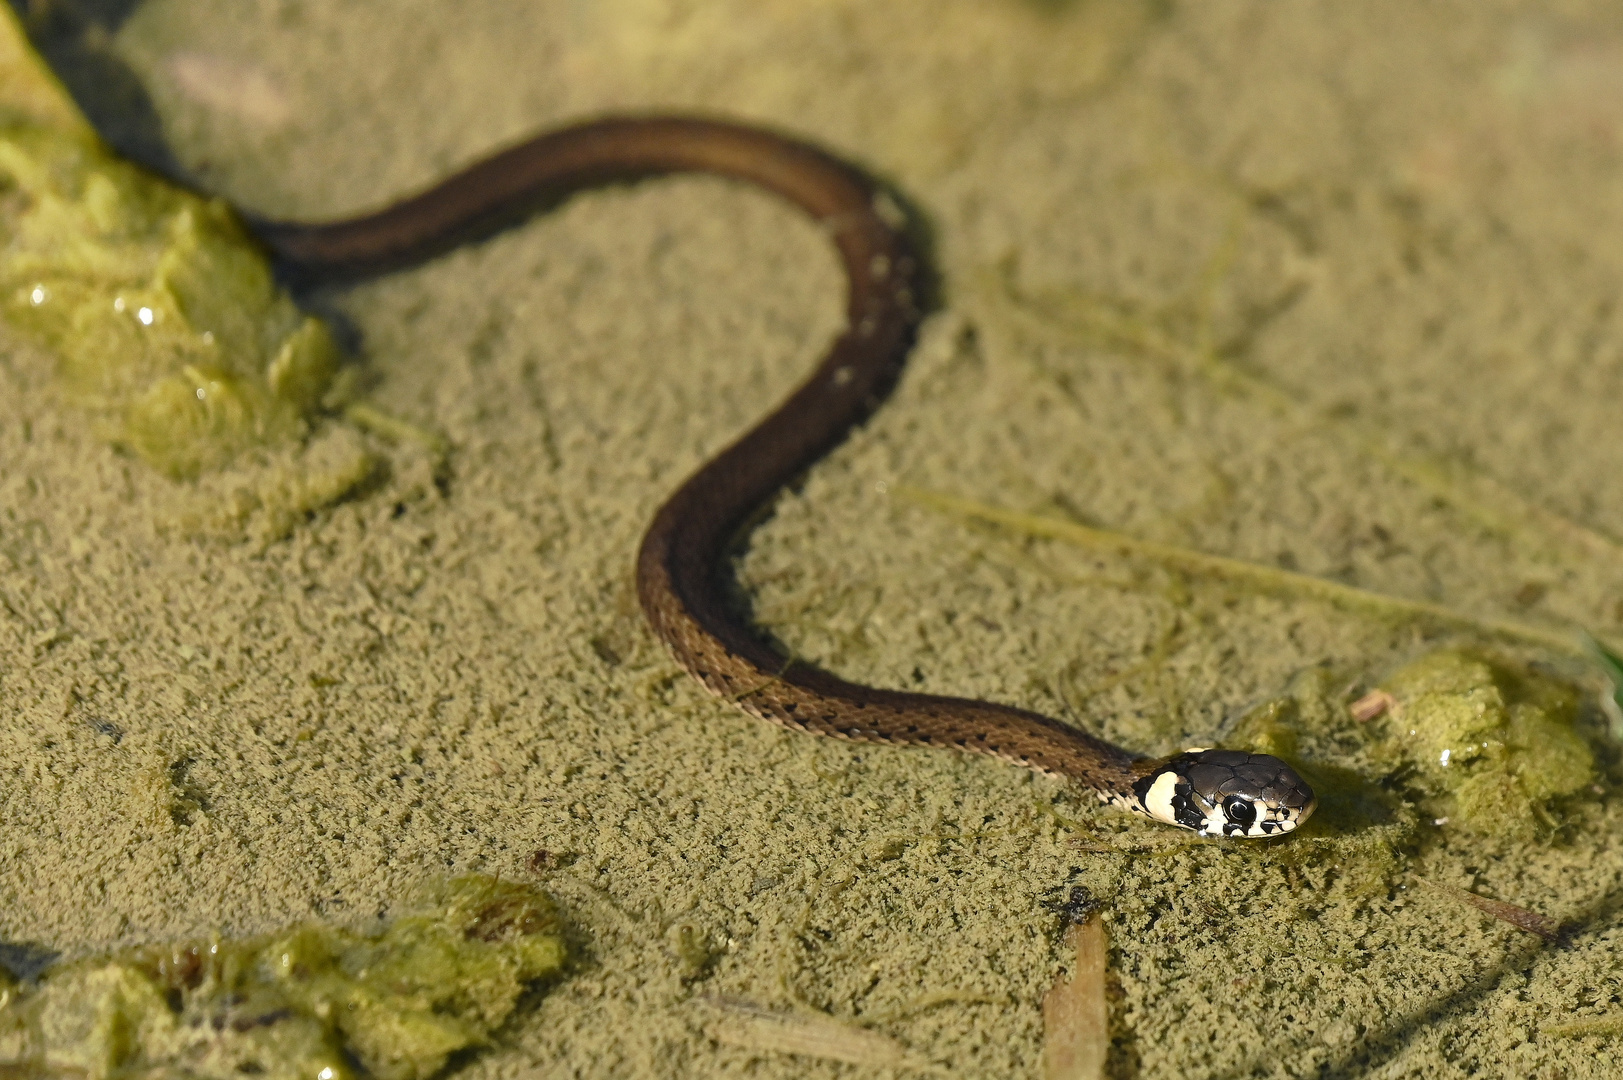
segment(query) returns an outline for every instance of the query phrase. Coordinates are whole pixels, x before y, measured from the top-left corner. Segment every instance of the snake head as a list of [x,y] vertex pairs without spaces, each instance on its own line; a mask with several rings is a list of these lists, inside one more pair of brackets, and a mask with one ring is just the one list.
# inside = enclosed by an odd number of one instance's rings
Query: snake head
[[1138,810],[1157,820],[1212,836],[1266,837],[1287,834],[1310,816],[1318,803],[1310,786],[1285,762],[1273,756],[1230,750],[1194,748],[1152,765],[1132,784]]

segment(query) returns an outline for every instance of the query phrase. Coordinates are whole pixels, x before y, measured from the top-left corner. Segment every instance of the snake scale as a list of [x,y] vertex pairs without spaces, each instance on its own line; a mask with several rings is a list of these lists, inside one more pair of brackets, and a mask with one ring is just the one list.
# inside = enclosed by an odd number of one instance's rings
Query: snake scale
[[795,730],[859,742],[942,747],[984,754],[1080,783],[1113,805],[1207,835],[1276,837],[1297,827],[1316,806],[1311,788],[1283,760],[1241,751],[1194,749],[1163,759],[1145,759],[1041,714],[992,702],[894,691],[855,684],[775,650],[726,600],[727,549],[778,491],[841,441],[884,400],[899,376],[922,317],[926,266],[903,228],[906,218],[896,202],[859,170],[810,145],[753,127],[699,118],[652,116],[602,119],[540,135],[470,166],[428,190],[372,214],[317,225],[249,219],[249,226],[295,275],[356,277],[411,263],[500,229],[581,189],[669,173],[702,172],[740,180],[776,193],[812,217],[837,248],[849,285],[846,327],[806,381],[765,418],[702,466],[659,509],[643,539],[635,568],[639,599],[648,622],[681,664],[709,690],[755,716]]

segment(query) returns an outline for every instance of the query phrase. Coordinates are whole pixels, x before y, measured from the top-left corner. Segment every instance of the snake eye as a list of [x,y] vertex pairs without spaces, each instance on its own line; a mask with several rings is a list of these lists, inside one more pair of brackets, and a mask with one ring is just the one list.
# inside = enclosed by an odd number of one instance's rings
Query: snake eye
[[1222,806],[1225,815],[1230,823],[1249,827],[1256,821],[1256,806],[1251,800],[1238,796],[1230,796],[1223,801]]

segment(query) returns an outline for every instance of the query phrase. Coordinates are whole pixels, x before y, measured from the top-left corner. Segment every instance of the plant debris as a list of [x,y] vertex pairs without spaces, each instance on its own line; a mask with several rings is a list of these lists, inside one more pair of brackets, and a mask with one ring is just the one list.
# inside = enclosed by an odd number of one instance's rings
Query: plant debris
[[36,988],[13,986],[0,995],[0,1076],[17,1067],[29,1076],[236,1078],[249,1073],[270,1080],[342,1080],[359,1075],[384,1080],[423,1080],[441,1071],[453,1054],[488,1044],[530,984],[560,972],[566,959],[561,920],[553,900],[535,888],[469,874],[428,885],[411,909],[373,934],[311,923],[270,935],[237,941],[222,939],[147,946],[50,968]]

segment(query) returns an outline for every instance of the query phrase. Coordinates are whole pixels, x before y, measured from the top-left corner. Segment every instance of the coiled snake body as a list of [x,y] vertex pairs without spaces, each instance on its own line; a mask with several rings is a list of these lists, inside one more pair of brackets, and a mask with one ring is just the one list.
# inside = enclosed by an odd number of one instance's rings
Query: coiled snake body
[[1292,831],[1316,804],[1308,784],[1278,758],[1236,751],[1192,750],[1166,759],[1147,760],[1040,714],[990,702],[893,691],[852,684],[809,664],[785,659],[728,606],[723,580],[726,549],[740,528],[786,483],[835,446],[885,398],[900,372],[919,325],[925,268],[902,230],[902,211],[862,173],[813,147],[754,128],[694,118],[609,118],[545,134],[484,160],[424,192],[372,215],[318,225],[249,221],[278,258],[297,272],[351,276],[409,263],[489,232],[585,187],[667,173],[698,171],[744,180],[778,194],[805,211],[825,230],[839,252],[849,283],[847,326],[807,381],[767,417],[700,468],[662,505],[643,539],[637,562],[638,591],[643,613],[680,663],[710,690],[754,715],[795,730],[861,742],[947,747],[989,755],[1081,783],[1109,803],[1204,834],[1265,837]]

